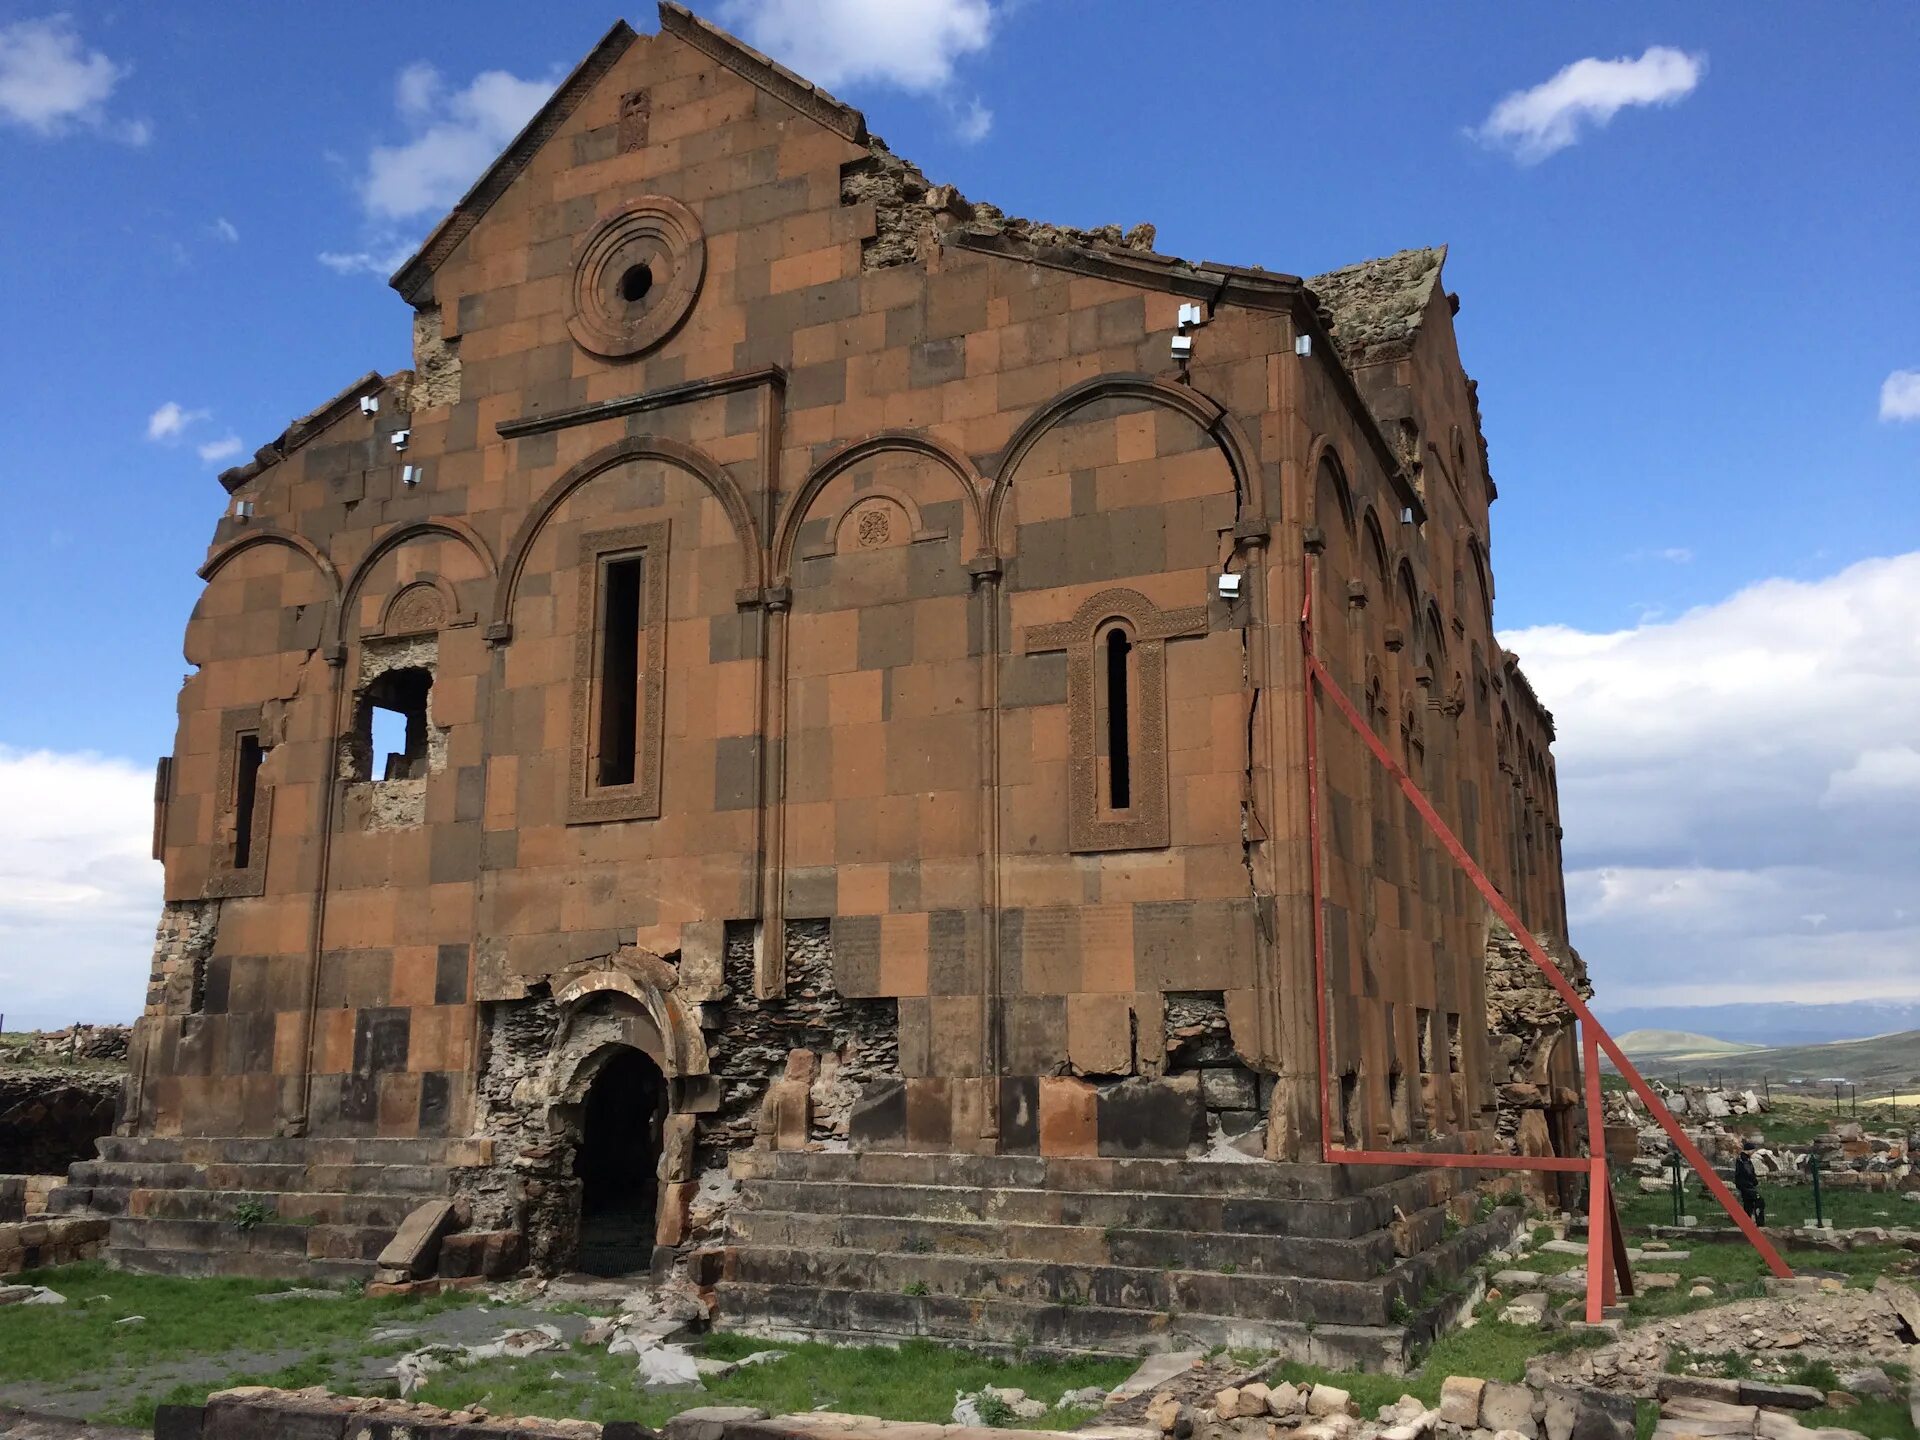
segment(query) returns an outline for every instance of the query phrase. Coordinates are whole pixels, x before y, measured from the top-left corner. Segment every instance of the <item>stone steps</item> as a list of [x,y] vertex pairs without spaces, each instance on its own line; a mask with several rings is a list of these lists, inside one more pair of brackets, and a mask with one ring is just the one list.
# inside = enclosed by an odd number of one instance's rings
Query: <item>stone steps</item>
[[[113,1137],[100,1141],[100,1158],[71,1166],[68,1185],[54,1193],[49,1205],[62,1212],[110,1217],[106,1258],[119,1267],[151,1273],[341,1278],[369,1276],[379,1253],[409,1212],[426,1200],[448,1194],[451,1165],[475,1160],[472,1142],[264,1137]],[[255,1214],[264,1218],[244,1230],[239,1222]]]
[[1386,1325],[1396,1305],[1409,1306],[1420,1290],[1410,1266],[1377,1280],[1342,1280],[1027,1260],[834,1249],[817,1250],[753,1245],[741,1248],[736,1273],[744,1282],[876,1293],[925,1293],[973,1299],[1008,1299],[1029,1303],[1136,1311],[1234,1315],[1264,1321],[1309,1314],[1321,1322],[1354,1325]]
[[[392,1231],[425,1198],[418,1194],[404,1194],[109,1187],[95,1186],[88,1189],[85,1208],[95,1214],[134,1219],[148,1218],[199,1221],[227,1221],[243,1205],[260,1205],[270,1215],[289,1224],[377,1227]],[[64,1196],[61,1203],[71,1205],[75,1202]]]
[[1392,1220],[1396,1207],[1405,1212],[1427,1208],[1432,1191],[1424,1177],[1395,1183],[1380,1195],[1319,1201],[1263,1196],[1220,1196],[1142,1191],[1089,1191],[902,1183],[750,1179],[742,1183],[743,1196],[752,1208],[773,1211],[850,1214],[907,1219],[974,1220],[1013,1224],[1132,1228],[1197,1233],[1248,1233],[1351,1240],[1377,1231]]
[[99,1160],[75,1163],[69,1170],[69,1188],[139,1189],[208,1188],[226,1191],[339,1193],[358,1192],[431,1195],[443,1192],[447,1172],[444,1166],[402,1164],[298,1164],[251,1162],[140,1162]]
[[735,1162],[743,1176],[718,1289],[723,1324],[767,1333],[895,1339],[923,1336],[990,1349],[1135,1354],[1143,1347],[1245,1345],[1279,1350],[1294,1359],[1343,1368],[1401,1370],[1418,1357],[1457,1298],[1449,1292],[1478,1258],[1510,1238],[1521,1212],[1514,1206],[1481,1223],[1450,1227],[1447,1210],[1463,1183],[1458,1172],[1430,1169],[1383,1172],[1371,1187],[1335,1167],[890,1153],[759,1153]]
[[1315,1164],[1235,1163],[1220,1161],[954,1154],[892,1151],[758,1152],[747,1158],[763,1178],[846,1183],[851,1182],[1056,1189],[1066,1191],[1128,1191],[1306,1200],[1369,1194],[1388,1181],[1426,1173],[1409,1168],[1373,1171],[1364,1185],[1356,1182],[1346,1168]]
[[733,1232],[742,1245],[970,1256],[1157,1269],[1176,1263],[1211,1272],[1336,1279],[1385,1273],[1395,1262],[1392,1236],[1378,1230],[1357,1239],[1328,1239],[1255,1232],[1170,1233],[1167,1229],[962,1219],[936,1219],[858,1214],[809,1214],[755,1209],[738,1214]]

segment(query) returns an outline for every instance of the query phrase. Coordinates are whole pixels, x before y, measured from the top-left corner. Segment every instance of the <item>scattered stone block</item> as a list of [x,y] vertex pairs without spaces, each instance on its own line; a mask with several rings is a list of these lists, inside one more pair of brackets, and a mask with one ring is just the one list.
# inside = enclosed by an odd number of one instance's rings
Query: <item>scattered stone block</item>
[[1537,1328],[1547,1323],[1553,1314],[1546,1294],[1536,1292],[1516,1296],[1503,1307],[1498,1318],[1503,1323],[1532,1328]]
[[416,1207],[405,1219],[393,1238],[377,1257],[376,1264],[380,1269],[401,1271],[403,1279],[414,1279],[433,1274],[442,1238],[453,1224],[455,1206],[448,1200],[433,1200]]
[[1481,1397],[1481,1427],[1492,1430],[1515,1432],[1529,1440],[1538,1440],[1539,1428],[1534,1416],[1534,1394],[1526,1385],[1489,1381]]
[[1678,1398],[1702,1399],[1731,1404],[1739,1404],[1741,1386],[1739,1380],[1711,1376],[1667,1375],[1660,1378],[1657,1388],[1657,1397],[1663,1401]]
[[668,1419],[661,1428],[661,1434],[668,1440],[724,1440],[731,1427],[766,1420],[767,1412],[752,1407],[730,1406],[707,1406],[688,1409]]
[[1305,1396],[1301,1389],[1289,1382],[1284,1382],[1269,1391],[1267,1403],[1269,1414],[1280,1419],[1302,1413],[1305,1407]]
[[1172,1380],[1187,1373],[1204,1358],[1203,1351],[1189,1350],[1147,1356],[1133,1374],[1108,1394],[1107,1403],[1113,1405],[1134,1397],[1159,1390]]
[[1349,1392],[1332,1386],[1315,1384],[1307,1395],[1306,1409],[1309,1416],[1322,1417],[1337,1414],[1345,1414],[1351,1402]]
[[1186,1407],[1179,1402],[1170,1391],[1161,1391],[1150,1401],[1144,1413],[1144,1419],[1149,1426],[1164,1434],[1182,1437],[1192,1432],[1192,1421]]
[[1876,1366],[1872,1366],[1845,1372],[1840,1376],[1841,1388],[1857,1395],[1870,1396],[1875,1398],[1890,1399],[1895,1397],[1896,1389],[1891,1379],[1885,1371]]
[[1810,1410],[1819,1408],[1824,1402],[1823,1392],[1808,1386],[1753,1380],[1741,1380],[1738,1389],[1738,1403],[1780,1409]]
[[1246,1418],[1268,1414],[1271,1390],[1266,1384],[1255,1381],[1240,1387],[1240,1403],[1238,1414]]
[[1483,1378],[1469,1376],[1452,1376],[1443,1381],[1440,1394],[1439,1417],[1441,1421],[1467,1429],[1479,1428],[1482,1399],[1487,1383]]

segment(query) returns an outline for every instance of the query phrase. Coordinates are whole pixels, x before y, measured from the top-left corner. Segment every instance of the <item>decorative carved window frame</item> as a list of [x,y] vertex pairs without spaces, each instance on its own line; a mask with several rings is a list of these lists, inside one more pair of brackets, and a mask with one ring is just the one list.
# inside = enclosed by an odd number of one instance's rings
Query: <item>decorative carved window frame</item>
[[271,829],[273,786],[257,782],[254,799],[249,864],[243,869],[232,865],[237,776],[241,738],[248,735],[262,738],[264,727],[263,707],[245,707],[222,712],[220,758],[215,791],[215,861],[202,888],[202,898],[254,897],[264,894]]
[[[576,582],[579,596],[572,687],[572,736],[567,813],[567,824],[658,818],[660,814],[669,522],[660,521],[586,533],[580,538]],[[645,638],[645,665],[641,675],[642,694],[636,721],[635,779],[629,784],[607,787],[596,782],[594,762],[594,727],[600,707],[601,601],[607,563],[641,555],[642,634]]]
[[[1061,650],[1068,652],[1069,802],[1069,850],[1079,853],[1166,848],[1171,842],[1166,723],[1165,641],[1207,633],[1210,624],[1205,604],[1164,611],[1137,590],[1119,586],[1099,592],[1082,603],[1071,620],[1027,628],[1024,645],[1028,653]],[[1129,693],[1130,805],[1126,811],[1113,810],[1102,801],[1101,686],[1102,671],[1099,650],[1106,633],[1116,622],[1125,625],[1133,640],[1133,683]]]

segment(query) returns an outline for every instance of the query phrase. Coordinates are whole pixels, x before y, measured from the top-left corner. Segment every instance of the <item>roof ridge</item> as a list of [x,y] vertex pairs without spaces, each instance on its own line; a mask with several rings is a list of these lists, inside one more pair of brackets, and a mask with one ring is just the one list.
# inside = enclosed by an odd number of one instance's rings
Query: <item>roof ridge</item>
[[832,94],[693,12],[677,0],[659,0],[660,30],[678,37],[758,87],[855,144],[867,144],[868,134],[864,113],[835,98]]
[[311,410],[291,421],[278,437],[256,451],[251,460],[220,472],[217,479],[229,494],[288,456],[313,437],[357,408],[356,402],[364,395],[386,388],[402,371],[391,377],[374,370],[366,373]]
[[417,304],[425,297],[434,272],[520,174],[537,151],[547,142],[639,35],[625,20],[617,20],[428,236],[418,251],[391,276],[389,284],[411,303]]

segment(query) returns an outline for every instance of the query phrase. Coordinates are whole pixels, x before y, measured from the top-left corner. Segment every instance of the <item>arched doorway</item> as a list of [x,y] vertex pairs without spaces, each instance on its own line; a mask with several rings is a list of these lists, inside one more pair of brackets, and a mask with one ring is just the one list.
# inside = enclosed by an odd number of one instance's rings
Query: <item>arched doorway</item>
[[620,1045],[597,1070],[582,1105],[580,1142],[576,1150],[575,1173],[582,1184],[578,1267],[594,1275],[625,1275],[650,1268],[656,1226],[657,1176],[668,1097],[666,1080],[653,1060],[637,1049]]

